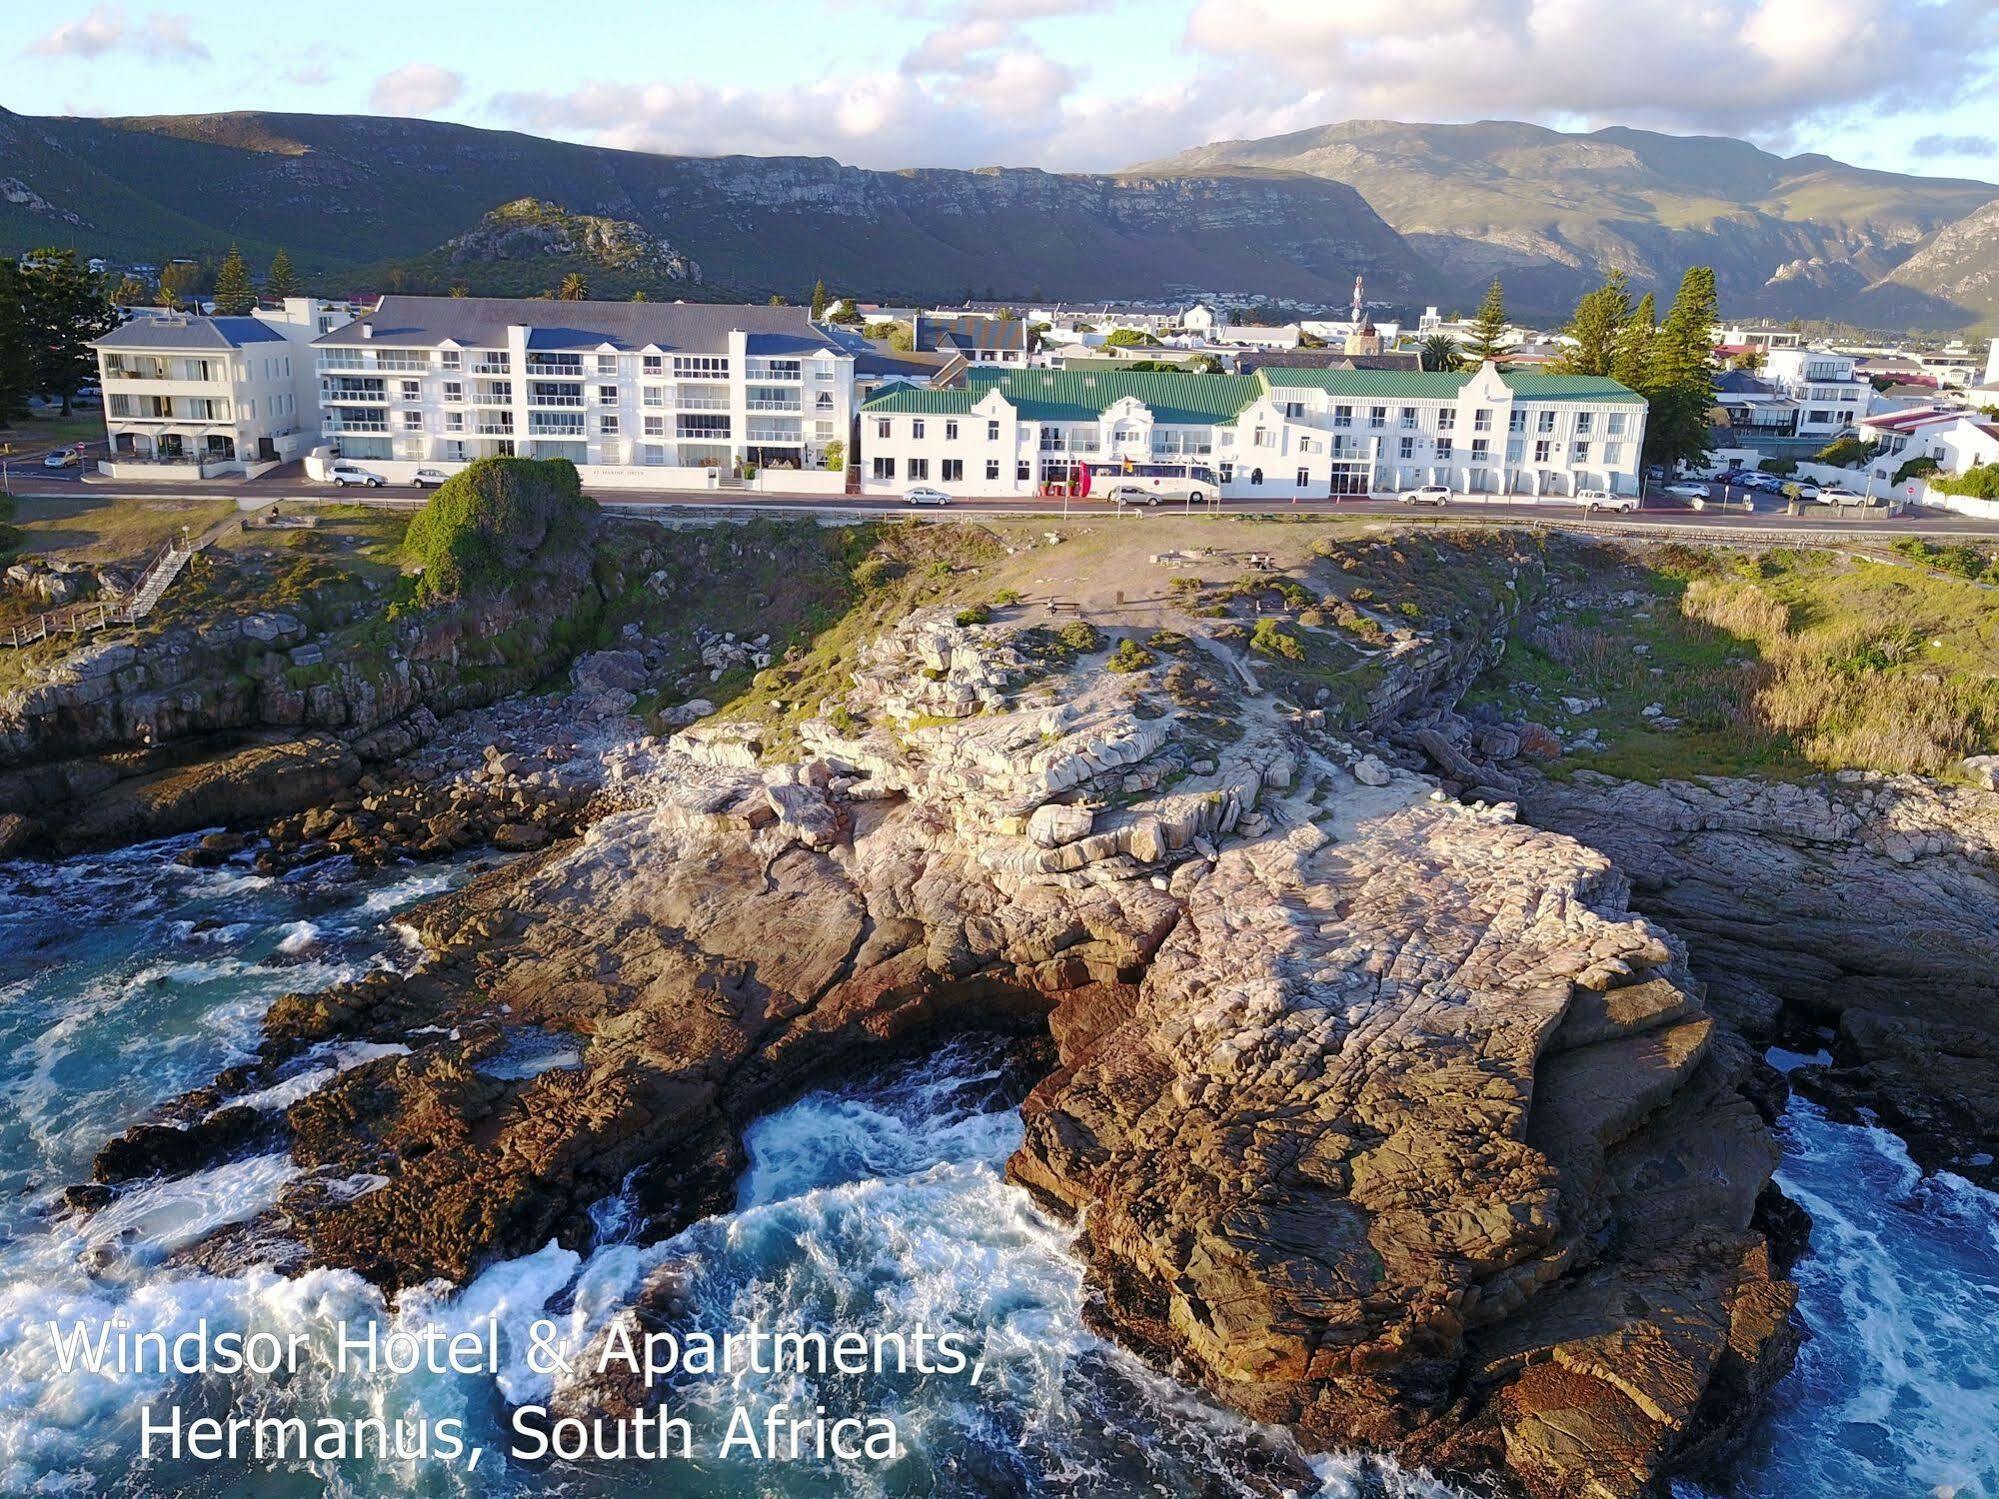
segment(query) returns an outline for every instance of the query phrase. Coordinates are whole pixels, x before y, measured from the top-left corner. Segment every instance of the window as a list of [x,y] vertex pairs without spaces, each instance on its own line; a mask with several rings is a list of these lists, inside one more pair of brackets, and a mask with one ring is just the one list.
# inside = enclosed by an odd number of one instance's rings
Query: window
[[420,382],[412,380],[399,381],[401,399],[408,401],[415,401],[420,399]]
[[954,420],[946,420],[944,434],[947,441],[955,441],[958,437],[958,423]]
[[946,458],[940,461],[940,477],[943,482],[961,482],[963,478],[963,459]]
[[462,382],[454,381],[446,381],[443,386],[443,400],[448,403],[460,403],[464,400]]
[[1451,407],[1444,407],[1439,410],[1438,417],[1438,431],[1443,432],[1452,432],[1455,427],[1455,409]]
[[1486,461],[1489,457],[1489,440],[1484,438],[1474,438],[1471,447],[1471,460],[1476,463]]
[[619,418],[616,414],[606,413],[599,416],[599,432],[604,435],[616,435],[619,431]]
[[925,438],[926,422],[920,418],[914,418],[911,423],[911,438],[919,440]]
[[908,465],[908,474],[911,479],[918,480],[926,480],[929,476],[928,458],[910,458]]
[[1622,455],[1623,444],[1619,442],[1606,442],[1604,450],[1604,463],[1615,467],[1623,462]]
[[1352,405],[1336,405],[1334,409],[1334,425],[1343,427],[1352,425]]
[[1254,486],[1261,486],[1263,482],[1263,470],[1259,467],[1252,469],[1249,482]]
[[880,439],[888,439],[891,434],[891,422],[887,419],[878,419],[876,423],[876,436]]
[[598,400],[600,404],[611,405],[617,404],[619,397],[619,388],[615,385],[598,386]]
[[1436,442],[1436,457],[1442,461],[1449,461],[1453,455],[1453,439],[1449,437],[1439,437]]
[[729,361],[726,357],[708,356],[678,356],[674,357],[674,375],[679,378],[714,379],[727,379],[729,375]]
[[1607,434],[1614,437],[1623,435],[1625,431],[1626,417],[1624,413],[1611,413],[1607,418]]
[[658,437],[663,438],[665,434],[665,422],[663,416],[645,416],[644,421],[644,435],[648,437]]
[[1522,459],[1524,452],[1524,445],[1522,441],[1512,440],[1507,443],[1507,462],[1512,463],[1518,463]]
[[1550,461],[1552,445],[1550,441],[1544,439],[1535,441],[1534,462],[1538,464],[1544,464]]
[[664,371],[664,360],[662,355],[643,355],[642,360],[642,374],[650,376],[662,375]]
[[1492,424],[1492,411],[1488,408],[1477,408],[1474,413],[1473,430],[1477,432],[1490,432]]
[[1518,408],[1509,410],[1508,433],[1524,433],[1526,420],[1526,412]]
[[872,459],[872,477],[877,480],[893,480],[896,475],[895,458],[877,455]]
[[1310,483],[1309,469],[1301,467],[1296,470],[1296,486],[1301,489],[1307,488]]
[[[423,414],[419,409],[400,412],[402,420],[402,429],[408,431],[420,431],[423,427]],[[254,416],[254,411],[250,411],[247,415]]]
[[1000,476],[1000,460],[994,458],[986,460],[985,467],[985,478],[989,481],[997,481]]
[[1418,412],[1416,408],[1404,406],[1400,411],[1400,426],[1406,430],[1415,430],[1418,425]]
[[1590,450],[1590,443],[1586,440],[1578,440],[1573,444],[1572,459],[1575,464],[1583,464],[1589,462]]
[[1403,460],[1411,460],[1414,455],[1414,437],[1404,436],[1399,441],[1398,457]]
[[596,372],[601,375],[615,375],[617,371],[617,360],[615,355],[605,354],[599,354],[596,358]]
[[1375,429],[1380,429],[1385,427],[1387,423],[1387,408],[1383,406],[1375,406],[1370,409],[1369,427]]
[[1032,478],[1031,460],[1017,460],[1016,467],[1016,482],[1030,482]]
[[658,386],[647,386],[642,388],[642,404],[648,407],[663,407],[665,403],[665,392],[663,388]]
[[447,349],[440,351],[440,364],[443,369],[449,371],[456,371],[461,369],[462,363],[462,356],[459,350]]
[[988,442],[996,442],[1000,440],[1000,422],[996,420],[988,420],[986,424],[986,434]]
[[1578,435],[1588,434],[1592,431],[1593,412],[1584,411],[1577,414],[1575,429]]
[[1555,412],[1549,410],[1538,413],[1537,432],[1543,434],[1551,434],[1555,428]]

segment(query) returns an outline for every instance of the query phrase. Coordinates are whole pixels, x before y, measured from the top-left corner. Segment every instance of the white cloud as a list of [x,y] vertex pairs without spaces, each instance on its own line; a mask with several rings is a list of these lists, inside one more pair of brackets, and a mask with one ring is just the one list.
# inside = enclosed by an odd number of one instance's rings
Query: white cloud
[[286,81],[301,87],[321,87],[330,82],[333,75],[324,60],[314,59],[303,63],[283,69],[281,75]]
[[370,94],[370,107],[375,113],[402,116],[422,116],[447,108],[463,95],[464,80],[461,74],[437,64],[412,63],[379,76],[375,81]]
[[1989,85],[1999,38],[1990,0],[1857,0],[1832,8],[1811,0],[1743,0],[1737,4],[1688,4],[1683,0],[1502,0],[1357,0],[1339,5],[1301,5],[1292,0],[1198,0],[1188,22],[1185,39],[1194,49],[1323,93],[1326,120],[1361,115],[1416,120],[1488,116],[1650,124],[1673,130],[1786,134],[1801,122],[1831,119],[1853,110],[1929,108]]
[[1989,135],[1967,134],[1958,135],[1929,134],[1916,139],[1910,147],[1911,153],[1918,158],[1943,157],[1990,157],[1999,154],[1999,140]]
[[91,10],[83,19],[59,24],[24,48],[26,54],[91,59],[118,51],[130,51],[159,60],[178,61],[207,61],[212,55],[207,47],[192,35],[191,18],[185,13],[151,12],[135,23],[120,6],[100,5]]

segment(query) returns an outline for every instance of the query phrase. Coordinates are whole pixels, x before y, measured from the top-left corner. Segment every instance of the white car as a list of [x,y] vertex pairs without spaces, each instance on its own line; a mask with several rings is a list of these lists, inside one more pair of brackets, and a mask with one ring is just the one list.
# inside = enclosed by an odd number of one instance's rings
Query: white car
[[907,491],[904,496],[905,503],[912,506],[929,505],[943,506],[951,503],[951,497],[942,490],[926,486],[918,486]]
[[1162,498],[1159,493],[1135,486],[1119,486],[1110,491],[1108,497],[1111,502],[1118,507],[1143,505],[1144,506],[1159,506]]
[[1588,512],[1594,513],[1604,509],[1622,513],[1632,513],[1638,509],[1637,497],[1626,495],[1616,495],[1604,489],[1582,489],[1569,496],[1549,495],[1547,499],[1582,507]]
[[1678,482],[1665,486],[1662,492],[1667,495],[1679,498],[1706,500],[1711,492],[1707,483],[1685,482]]
[[1444,485],[1430,484],[1404,493],[1401,497],[1401,502],[1408,505],[1424,504],[1442,506],[1449,504],[1453,498],[1453,491]]
[[1814,497],[1820,503],[1839,505],[1850,504],[1869,504],[1869,497],[1843,487],[1832,487],[1819,490]]
[[436,468],[424,467],[415,471],[411,481],[414,486],[420,489],[437,487],[445,483],[448,477],[444,472]]
[[49,452],[42,461],[44,469],[59,469],[81,465],[81,454],[74,448],[59,448]]
[[340,462],[332,465],[328,474],[335,487],[359,486],[364,487],[384,487],[385,479],[378,474],[350,463]]

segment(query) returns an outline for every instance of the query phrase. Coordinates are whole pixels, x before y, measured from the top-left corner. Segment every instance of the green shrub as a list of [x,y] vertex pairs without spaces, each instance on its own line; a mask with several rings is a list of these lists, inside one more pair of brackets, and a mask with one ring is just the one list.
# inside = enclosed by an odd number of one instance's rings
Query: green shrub
[[1177,595],[1185,595],[1199,592],[1204,585],[1203,580],[1197,577],[1182,574],[1173,576],[1168,582],[1169,593]]
[[1775,475],[1786,476],[1796,472],[1797,465],[1793,460],[1780,458],[1769,458],[1759,462],[1758,467],[1761,471]]
[[904,571],[902,564],[886,557],[870,556],[864,558],[853,568],[851,576],[854,586],[863,592],[870,593],[885,587]]
[[1925,478],[1938,472],[1940,465],[1936,458],[1926,455],[1912,458],[1901,465],[1896,471],[1893,481],[1898,487],[1917,478]]
[[1086,621],[1078,620],[1064,624],[1057,632],[1057,640],[1065,647],[1079,654],[1090,654],[1101,648],[1102,640],[1098,631]]
[[1999,499],[1999,463],[1971,467],[1961,475],[1932,478],[1930,487],[1945,494],[1985,499]]
[[583,494],[575,466],[566,459],[539,460],[517,457],[495,457],[477,460],[439,486],[407,528],[404,544],[407,557],[422,569],[421,593],[428,598],[454,598],[475,590],[499,590],[516,582],[536,556],[582,543],[597,505]]
[[1413,601],[1404,600],[1397,607],[1399,612],[1404,616],[1410,618],[1416,618],[1421,614],[1420,606]]
[[1865,441],[1854,435],[1848,434],[1836,439],[1818,452],[1814,461],[1824,464],[1846,468],[1859,468],[1873,457],[1877,450],[1874,444]]
[[991,609],[984,603],[975,603],[959,610],[955,616],[955,623],[960,626],[984,625],[991,620]]
[[1107,662],[1108,668],[1114,672],[1129,673],[1145,670],[1157,664],[1157,657],[1133,640],[1127,638],[1121,640]]
[[994,596],[993,603],[996,607],[1009,607],[1020,604],[1022,596],[1018,590],[1011,588],[1005,588],[998,591]]
[[1280,656],[1292,660],[1302,660],[1304,655],[1303,645],[1295,638],[1283,632],[1275,619],[1265,618],[1257,620],[1250,638],[1251,649],[1267,655]]

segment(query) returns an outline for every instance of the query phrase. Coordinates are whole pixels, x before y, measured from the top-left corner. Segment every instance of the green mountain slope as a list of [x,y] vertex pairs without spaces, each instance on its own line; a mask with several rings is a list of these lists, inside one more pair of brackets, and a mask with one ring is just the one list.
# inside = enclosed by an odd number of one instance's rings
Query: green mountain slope
[[[330,289],[377,284],[399,266],[419,280],[444,274],[479,291],[517,291],[581,265],[598,294],[799,295],[821,276],[834,288],[877,295],[950,296],[991,289],[1001,296],[1163,296],[1189,290],[1240,291],[1341,302],[1359,272],[1385,294],[1435,295],[1434,271],[1347,186],[1304,175],[1243,172],[1092,175],[1019,170],[865,172],[824,158],[682,158],[597,148],[434,122],[363,117],[257,114],[94,120],[0,115],[0,250],[56,241],[109,257],[152,261],[239,244],[255,262],[284,244],[307,279]],[[526,198],[632,227],[701,268],[701,285],[625,266],[594,272],[572,252],[551,252],[547,264],[461,253],[490,210]]]
[[1621,267],[1637,286],[1668,289],[1689,262],[1713,263],[1727,308],[1784,315],[1837,315],[1867,286],[1894,271],[1937,231],[1999,197],[1999,186],[1975,181],[1921,178],[1856,168],[1818,154],[1781,158],[1737,139],[1678,137],[1618,127],[1578,135],[1510,121],[1445,126],[1353,121],[1266,139],[1216,142],[1139,169],[1159,173],[1251,169],[1302,172],[1349,184],[1447,276],[1463,298],[1496,272],[1506,279],[1510,304],[1523,311],[1560,312],[1612,267]]

